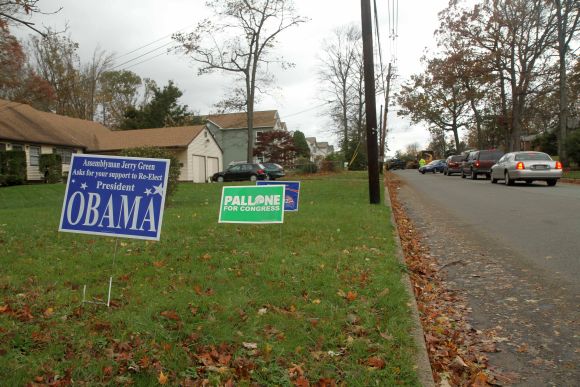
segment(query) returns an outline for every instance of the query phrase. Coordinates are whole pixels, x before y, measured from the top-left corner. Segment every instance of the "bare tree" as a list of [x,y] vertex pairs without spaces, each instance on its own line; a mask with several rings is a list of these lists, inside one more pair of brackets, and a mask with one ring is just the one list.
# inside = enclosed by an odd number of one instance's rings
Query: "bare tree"
[[[22,25],[42,35],[45,34],[35,27],[35,23],[27,19],[33,14],[48,14],[43,12],[37,4],[40,0],[2,0],[0,3],[0,28],[4,29],[10,24]],[[57,10],[49,13],[51,14],[59,12],[61,8]]]
[[[246,108],[248,131],[248,140],[247,158],[249,162],[253,159],[254,137],[253,124],[256,93],[260,86],[259,80],[264,79],[264,75],[267,71],[266,65],[277,62],[284,68],[291,64],[279,58],[269,58],[280,34],[285,31],[308,20],[295,14],[293,0],[209,0],[205,4],[214,11],[214,17],[200,22],[194,32],[185,34],[179,33],[172,37],[180,44],[183,52],[199,65],[199,74],[205,74],[217,71],[231,73],[244,82],[246,97]],[[215,36],[221,37],[220,42]]]
[[567,79],[567,57],[570,51],[570,43],[577,34],[580,29],[580,6],[576,0],[552,0],[556,8],[557,37],[557,41],[559,77],[559,82],[558,86],[559,92],[559,131],[558,152],[560,160],[567,165],[568,159],[566,151],[567,127],[569,112],[569,107]]
[[[350,123],[349,114],[353,107],[355,96],[353,92],[357,85],[356,73],[361,67],[361,31],[357,26],[351,25],[337,28],[332,39],[323,42],[323,54],[320,60],[321,64],[318,74],[323,86],[323,92],[329,98],[331,115],[339,128],[343,150],[349,143],[349,129]],[[343,152],[346,159],[347,154]]]

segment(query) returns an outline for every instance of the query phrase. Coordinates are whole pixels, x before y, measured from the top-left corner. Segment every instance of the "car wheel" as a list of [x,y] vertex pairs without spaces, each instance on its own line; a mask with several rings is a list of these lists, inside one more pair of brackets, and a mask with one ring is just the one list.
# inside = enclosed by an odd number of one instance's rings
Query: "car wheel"
[[222,176],[218,176],[217,178],[217,182],[224,182],[224,177]]
[[492,184],[496,184],[498,181],[499,180],[492,177],[490,177],[491,181]]
[[472,180],[476,180],[477,179],[477,175],[472,169],[471,172],[471,178]]
[[251,175],[250,177],[250,181],[255,182],[257,180],[257,176],[255,175]]
[[557,179],[548,179],[546,182],[548,186],[555,186],[557,182]]
[[491,174],[486,174],[485,176],[486,180],[489,180],[491,178]]
[[461,174],[461,178],[464,179],[466,178],[466,176],[463,171],[462,169]]
[[433,168],[432,173],[435,174],[436,172],[435,168],[434,170]]
[[421,171],[420,170],[421,174],[425,174],[425,171]]
[[513,180],[509,177],[509,173],[507,171],[505,172],[504,181],[505,185],[512,186],[514,185],[514,180]]

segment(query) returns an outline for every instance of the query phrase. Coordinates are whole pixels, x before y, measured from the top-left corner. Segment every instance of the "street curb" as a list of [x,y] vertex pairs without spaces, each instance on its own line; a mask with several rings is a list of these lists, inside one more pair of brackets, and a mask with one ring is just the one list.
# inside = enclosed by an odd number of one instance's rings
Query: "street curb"
[[[428,355],[424,337],[424,332],[420,321],[418,308],[409,276],[407,273],[402,273],[401,279],[409,297],[409,307],[413,323],[412,331],[411,333],[416,344],[417,349],[415,359],[417,366],[417,374],[420,382],[423,387],[435,387],[431,366]],[[398,227],[394,217],[391,204],[388,185],[385,185],[384,194],[384,205],[390,208],[390,219],[394,229],[396,255],[400,263],[404,265],[405,261],[400,239]]]

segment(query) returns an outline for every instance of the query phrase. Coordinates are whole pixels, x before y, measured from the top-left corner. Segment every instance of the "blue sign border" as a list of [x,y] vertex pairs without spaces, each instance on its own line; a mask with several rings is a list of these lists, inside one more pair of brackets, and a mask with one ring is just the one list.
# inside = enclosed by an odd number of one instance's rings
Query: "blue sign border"
[[[66,188],[64,197],[59,226],[59,232],[66,232],[84,234],[97,235],[113,237],[121,237],[146,240],[159,240],[163,222],[163,217],[167,188],[167,183],[169,172],[170,160],[164,159],[129,157],[106,155],[84,154],[72,154]],[[72,174],[76,167],[75,160],[82,162],[83,159],[99,159],[103,160],[112,159],[120,161],[137,162],[152,162],[166,164],[161,166],[162,171],[155,171],[159,173],[163,172],[162,182],[161,201],[157,216],[158,220],[156,231],[154,236],[141,235],[134,233],[128,233],[102,232],[98,231],[72,228],[64,226],[64,219],[68,200],[71,194],[73,179],[78,178]],[[134,184],[137,179],[130,180],[118,180],[117,182],[123,184]],[[86,169],[90,169],[90,167],[83,167]],[[91,191],[85,191],[88,193]]]
[[300,188],[301,188],[300,181],[272,181],[268,180],[266,181],[257,181],[256,184],[261,186],[270,185],[282,185],[286,186],[285,192],[285,196],[291,196],[296,206],[288,205],[285,198],[284,211],[291,212],[297,212],[299,208],[299,204]]

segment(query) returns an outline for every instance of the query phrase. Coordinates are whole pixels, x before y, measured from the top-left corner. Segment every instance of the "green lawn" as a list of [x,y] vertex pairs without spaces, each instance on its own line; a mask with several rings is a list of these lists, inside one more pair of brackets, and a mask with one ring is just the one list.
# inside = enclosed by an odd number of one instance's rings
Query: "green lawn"
[[564,173],[564,178],[575,179],[580,179],[580,170],[575,170],[573,171],[568,171]]
[[[65,186],[56,184],[0,188],[0,379],[3,385],[17,386],[31,382],[46,383],[58,381],[92,385],[112,385],[134,383],[138,385],[187,384],[207,379],[212,386],[232,381],[239,385],[302,385],[332,380],[350,385],[418,385],[414,369],[414,349],[406,294],[399,278],[404,268],[396,260],[388,207],[368,204],[367,175],[354,172],[303,180],[299,213],[287,213],[283,225],[238,225],[217,223],[221,184],[182,184],[165,213],[160,242],[120,239],[114,268],[113,261],[115,238],[57,232]],[[105,299],[110,273],[113,277],[112,307],[81,303],[84,284],[89,299]]]

